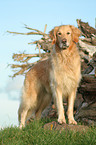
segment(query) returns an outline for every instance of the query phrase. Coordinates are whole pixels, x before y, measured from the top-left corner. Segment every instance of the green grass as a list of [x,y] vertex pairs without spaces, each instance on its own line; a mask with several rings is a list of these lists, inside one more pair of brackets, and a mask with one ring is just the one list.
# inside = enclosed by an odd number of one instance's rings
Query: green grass
[[78,132],[66,131],[65,130],[60,133],[60,131],[48,130],[44,130],[44,128],[42,127],[45,123],[45,121],[43,120],[39,121],[40,122],[36,121],[32,122],[31,123],[21,130],[19,128],[15,127],[5,128],[5,129],[0,131],[0,145],[95,145],[96,143],[96,131],[94,127],[90,128],[85,134],[84,132],[82,133]]

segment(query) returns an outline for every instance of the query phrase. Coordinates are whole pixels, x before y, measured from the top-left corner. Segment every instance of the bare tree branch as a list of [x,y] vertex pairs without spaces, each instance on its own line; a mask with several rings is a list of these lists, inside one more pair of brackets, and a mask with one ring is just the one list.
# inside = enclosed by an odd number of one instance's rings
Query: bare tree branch
[[[21,64],[13,64],[12,63],[11,68],[17,72],[11,77],[16,77],[17,75],[21,75],[26,73],[26,71],[30,69],[33,65],[37,63],[39,61],[37,61],[33,63],[29,63],[29,59],[31,62],[32,58],[36,57],[34,58],[39,58],[39,60],[47,59],[49,57],[52,50],[52,41],[48,34],[44,33],[46,32],[47,25],[45,25],[44,32],[40,31],[41,30],[34,29],[30,27],[25,24],[24,25],[27,30],[30,30],[30,32],[24,33],[16,32],[6,31],[11,34],[30,35],[39,35],[37,36],[41,35],[42,37],[41,39],[33,41],[34,42],[27,43],[30,44],[34,44],[36,45],[36,49],[40,50],[39,51],[39,53],[35,54],[27,54],[23,53],[19,54],[21,53],[13,54],[13,56],[12,57],[14,61],[19,63]],[[92,37],[88,37],[87,38],[87,34],[88,32],[88,36],[89,36],[90,32],[89,29],[90,31],[90,25],[89,27],[88,23],[85,23],[80,20],[77,20],[77,23],[79,28],[82,32],[82,35],[85,36],[85,39],[80,38],[78,45],[78,47],[80,50],[80,54],[82,59],[90,61],[91,58],[93,54],[96,50],[96,44],[95,46],[93,45],[92,47],[93,41],[95,45],[96,40],[94,36],[93,38],[93,34],[93,31],[95,36],[95,29],[91,27],[92,32],[92,34],[90,36],[92,36]],[[85,26],[87,25],[88,29],[88,31]],[[44,51],[41,51],[42,50]]]

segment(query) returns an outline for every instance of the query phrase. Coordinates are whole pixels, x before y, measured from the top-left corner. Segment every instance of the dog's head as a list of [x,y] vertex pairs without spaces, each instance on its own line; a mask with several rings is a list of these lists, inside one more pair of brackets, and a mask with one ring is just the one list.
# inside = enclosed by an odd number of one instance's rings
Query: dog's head
[[64,25],[56,27],[49,32],[49,35],[52,40],[52,44],[57,44],[61,49],[65,49],[69,47],[72,43],[72,42],[76,42],[77,43],[79,39],[80,33],[81,33],[79,29],[71,25]]

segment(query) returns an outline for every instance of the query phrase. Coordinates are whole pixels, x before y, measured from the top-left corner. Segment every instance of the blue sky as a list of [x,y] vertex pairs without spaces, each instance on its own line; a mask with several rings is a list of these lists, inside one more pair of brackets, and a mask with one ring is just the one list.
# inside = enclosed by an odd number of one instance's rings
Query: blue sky
[[38,39],[38,37],[29,36],[15,35],[9,34],[6,32],[7,30],[12,31],[23,32],[27,32],[25,28],[24,29],[24,24],[26,24],[31,27],[43,31],[44,29],[45,24],[47,24],[47,33],[55,26],[57,26],[63,24],[70,24],[76,26],[77,26],[76,19],[80,19],[85,22],[89,22],[91,26],[95,27],[96,7],[96,0],[90,0],[92,1],[86,0],[57,0],[47,0],[49,1],[41,0],[1,0],[0,3],[0,99],[16,97],[19,98],[20,88],[22,87],[23,77],[19,76],[12,80],[12,79],[7,76],[14,74],[13,73],[9,66],[7,69],[7,64],[9,64],[14,63],[12,59],[12,54],[15,53],[26,51],[26,53],[35,53],[34,46],[30,45],[28,45],[28,42],[30,42],[33,40]]

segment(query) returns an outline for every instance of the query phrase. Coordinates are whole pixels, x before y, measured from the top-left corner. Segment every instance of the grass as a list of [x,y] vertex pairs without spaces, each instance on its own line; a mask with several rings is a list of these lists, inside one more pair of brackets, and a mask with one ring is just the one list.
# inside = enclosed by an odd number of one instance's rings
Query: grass
[[47,121],[43,120],[40,120],[42,121],[36,121],[32,122],[24,128],[21,131],[18,127],[14,127],[6,128],[5,129],[0,131],[0,145],[95,145],[96,143],[96,129],[93,127],[89,129],[86,133],[82,132],[84,133],[68,131],[63,130],[61,133],[59,131],[49,130],[44,130],[44,128],[42,127],[45,123]]

